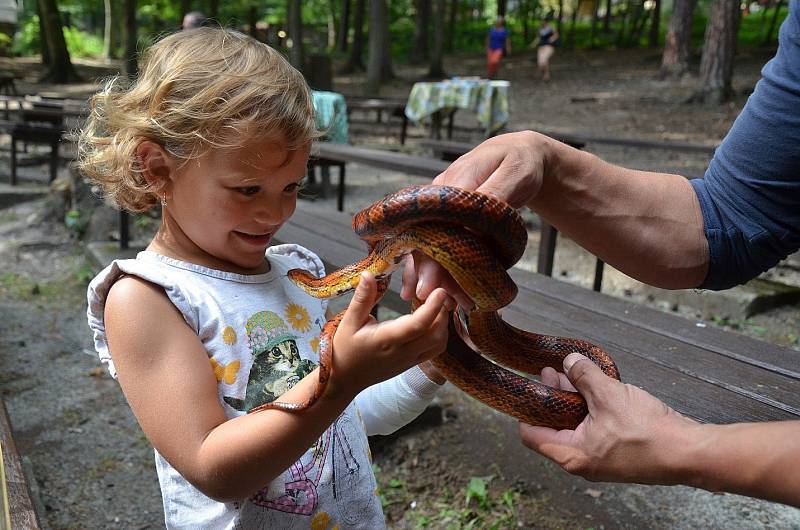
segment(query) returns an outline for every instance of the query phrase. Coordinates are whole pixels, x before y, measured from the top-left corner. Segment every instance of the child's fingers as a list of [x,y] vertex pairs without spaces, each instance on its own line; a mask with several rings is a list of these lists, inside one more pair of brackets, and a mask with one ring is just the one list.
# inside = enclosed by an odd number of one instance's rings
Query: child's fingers
[[375,299],[377,292],[377,283],[375,277],[370,273],[365,271],[361,273],[360,280],[349,305],[344,315],[340,326],[354,328],[354,329],[362,327],[371,317],[370,313],[375,303]]
[[383,332],[387,342],[407,343],[415,339],[428,333],[432,325],[441,311],[446,307],[447,295],[442,288],[435,290],[422,305],[419,306],[412,314],[403,316],[389,322],[385,322]]

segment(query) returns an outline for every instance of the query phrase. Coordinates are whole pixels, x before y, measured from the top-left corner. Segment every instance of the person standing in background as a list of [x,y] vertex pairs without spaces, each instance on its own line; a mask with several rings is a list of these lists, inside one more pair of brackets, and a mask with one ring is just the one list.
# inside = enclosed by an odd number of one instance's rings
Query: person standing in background
[[537,64],[539,72],[545,82],[549,82],[550,78],[549,62],[555,50],[555,45],[559,37],[558,31],[551,25],[552,16],[548,15],[543,22],[539,30],[539,40],[537,54]]
[[497,17],[494,25],[490,30],[487,36],[486,42],[487,60],[487,75],[489,79],[494,79],[499,68],[502,57],[507,54],[511,54],[511,49],[510,42],[508,38],[508,30],[506,29],[503,17]]

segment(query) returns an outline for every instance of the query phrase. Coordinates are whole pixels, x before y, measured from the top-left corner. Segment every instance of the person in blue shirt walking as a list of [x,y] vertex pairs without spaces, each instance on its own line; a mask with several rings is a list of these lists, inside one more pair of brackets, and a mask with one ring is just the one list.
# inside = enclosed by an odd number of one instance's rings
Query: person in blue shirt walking
[[[662,288],[699,288],[721,290],[750,280],[800,248],[800,0],[791,0],[789,13],[781,28],[778,52],[762,69],[762,78],[713,157],[703,179],[688,180],[681,176],[631,170],[614,165],[530,130],[491,138],[452,164],[434,183],[477,189],[520,207],[526,204],[562,232],[611,265],[634,278]],[[546,384],[580,391],[588,401],[589,414],[575,430],[557,430],[520,424],[522,443],[561,465],[564,470],[591,480],[653,484],[685,484],[713,491],[725,491],[800,506],[800,421],[745,423],[725,425],[701,424],[683,416],[643,390],[607,377],[592,362],[575,353],[564,359],[564,375],[547,368],[541,375]],[[435,263],[415,255],[404,271],[403,296],[425,299],[437,286],[444,286],[463,306],[470,307],[471,302]]]
[[503,17],[497,17],[494,25],[490,30],[487,36],[486,42],[487,64],[487,75],[490,80],[495,78],[503,56],[511,53],[511,49],[508,30],[506,29]]

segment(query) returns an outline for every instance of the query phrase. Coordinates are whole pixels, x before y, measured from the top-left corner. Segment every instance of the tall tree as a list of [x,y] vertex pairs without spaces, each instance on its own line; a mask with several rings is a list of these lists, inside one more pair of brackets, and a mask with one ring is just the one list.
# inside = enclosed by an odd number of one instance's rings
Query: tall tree
[[64,36],[61,17],[56,0],[38,0],[38,6],[44,33],[41,46],[46,47],[49,60],[48,68],[43,79],[56,83],[64,83],[79,80],[72,64]]
[[451,5],[447,27],[446,40],[446,49],[451,52],[453,51],[454,47],[454,42],[455,28],[458,14],[459,10],[459,4],[458,0],[451,0]]
[[343,53],[347,51],[348,37],[349,30],[350,8],[351,3],[350,0],[342,0],[341,5],[342,13],[339,22],[339,26],[337,34],[336,46],[336,50]]
[[497,0],[497,12],[498,16],[506,17],[507,5],[507,0]]
[[[762,44],[766,45],[770,43],[772,39],[775,29],[777,25],[777,20],[784,4],[784,0],[778,0],[777,4],[776,4],[774,13],[770,23],[769,28],[763,40]],[[764,10],[766,13],[766,7],[768,7],[768,3]]]
[[342,73],[351,73],[355,71],[364,71],[365,69],[363,62],[364,36],[364,18],[366,6],[366,0],[356,0],[353,24],[353,39],[348,60],[341,70]]
[[112,0],[104,0],[104,40],[103,57],[107,60],[113,59],[112,52],[112,39],[113,27]]
[[123,31],[124,53],[124,71],[130,80],[134,78],[138,75],[138,59],[137,52],[138,30],[136,15],[137,0],[124,0],[124,20],[125,22]]
[[431,0],[414,0],[414,4],[416,8],[414,43],[414,52],[412,56],[412,62],[422,63],[429,58],[428,42],[431,11]]
[[654,0],[654,5],[652,14],[649,38],[649,46],[654,47],[658,46],[660,34],[661,12],[661,0]]
[[192,10],[192,0],[180,0],[179,10],[180,8],[179,17],[179,21],[182,25],[183,17]]
[[288,7],[288,33],[292,43],[289,53],[290,63],[300,71],[304,71],[303,38],[303,30],[301,12],[301,0],[288,0],[287,9]]
[[435,0],[434,5],[434,21],[433,44],[432,50],[430,58],[428,78],[441,79],[446,77],[443,63],[444,31],[446,22],[446,0]]
[[732,79],[737,37],[741,15],[739,0],[713,0],[704,39],[704,43],[699,75],[700,87],[694,99],[705,103],[718,104],[728,100],[732,94]]
[[660,71],[660,77],[667,77],[678,78],[687,73],[689,69],[690,47],[691,30],[693,15],[698,0],[673,0],[673,10],[666,36]]
[[381,84],[393,77],[389,44],[389,30],[387,5],[385,0],[370,0],[369,25],[369,52],[368,56],[366,92],[370,95],[375,95],[379,94]]

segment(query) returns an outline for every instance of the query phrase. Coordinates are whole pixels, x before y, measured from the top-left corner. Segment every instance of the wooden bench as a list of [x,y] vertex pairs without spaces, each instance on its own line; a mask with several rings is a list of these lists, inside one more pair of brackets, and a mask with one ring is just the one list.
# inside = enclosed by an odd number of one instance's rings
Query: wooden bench
[[359,163],[383,169],[398,171],[416,176],[432,178],[445,169],[448,164],[436,159],[376,149],[371,149],[344,144],[325,142],[317,142],[312,149],[312,154],[308,164],[311,170],[317,165],[328,166],[335,165],[339,167],[339,183],[337,191],[337,210],[343,211],[346,185],[345,176],[345,164],[350,163]]
[[68,130],[66,119],[82,117],[86,112],[81,103],[73,100],[34,99],[27,97],[16,97],[0,96],[0,103],[5,119],[0,121],[0,131],[10,135],[10,172],[9,181],[11,185],[17,185],[17,169],[18,143],[22,141],[24,145],[29,143],[50,145],[49,163],[50,175],[49,180],[51,183],[57,176],[59,157],[59,146]]
[[[594,342],[606,349],[618,364],[624,381],[642,387],[681,413],[704,422],[722,423],[800,419],[800,372],[797,368],[797,352],[710,326],[700,327],[693,321],[586,289],[539,274],[512,268],[511,274],[520,289],[518,296],[503,312],[504,318],[514,325],[536,332],[581,338]],[[308,203],[299,203],[296,212],[275,236],[276,242],[298,243],[318,253],[329,272],[366,256],[366,245],[352,232],[350,216],[345,213],[321,209]],[[395,311],[408,313],[408,305],[399,298],[400,276],[399,272],[392,277],[391,287],[380,303]]]
[[[3,509],[0,515],[6,523],[10,524],[9,529],[18,530],[36,530],[40,528],[27,480],[23,471],[22,461],[13,440],[11,427],[5,405],[0,397],[0,446],[2,450],[2,462],[0,462],[0,495],[0,503]],[[6,528],[6,524],[0,524],[0,528]]]
[[376,123],[382,123],[383,112],[386,112],[390,118],[395,117],[400,118],[402,121],[400,141],[401,145],[405,143],[407,135],[408,119],[405,114],[406,99],[376,98],[366,98],[351,96],[347,96],[346,101],[348,116],[348,121],[352,122],[351,115],[353,111],[357,111],[369,113],[376,112]]

